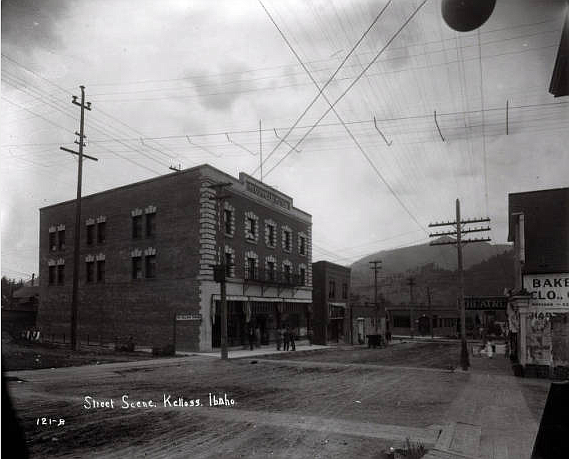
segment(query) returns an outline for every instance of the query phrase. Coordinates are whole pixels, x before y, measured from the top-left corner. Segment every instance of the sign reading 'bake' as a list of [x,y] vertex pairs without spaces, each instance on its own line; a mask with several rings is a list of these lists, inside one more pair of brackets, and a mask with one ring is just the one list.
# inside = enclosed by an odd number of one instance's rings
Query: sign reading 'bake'
[[556,273],[554,274],[527,274],[523,276],[523,286],[532,296],[530,306],[541,308],[557,308],[564,309],[569,311],[569,273]]

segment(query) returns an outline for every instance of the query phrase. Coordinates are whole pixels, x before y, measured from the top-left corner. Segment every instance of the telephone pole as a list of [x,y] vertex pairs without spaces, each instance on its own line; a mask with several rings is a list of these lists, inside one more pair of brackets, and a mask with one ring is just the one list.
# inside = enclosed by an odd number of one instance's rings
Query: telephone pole
[[454,226],[457,230],[430,234],[429,237],[454,236],[457,238],[451,241],[433,242],[429,245],[454,245],[457,247],[458,261],[458,281],[459,285],[458,302],[458,307],[460,308],[461,334],[461,365],[463,370],[467,370],[469,366],[469,356],[466,341],[465,312],[464,297],[464,284],[463,261],[462,246],[468,243],[490,241],[489,237],[483,238],[463,239],[462,235],[466,233],[489,231],[491,227],[484,227],[463,229],[463,225],[475,223],[490,222],[489,218],[461,220],[460,201],[456,199],[456,221],[435,223],[429,224],[429,227]]
[[431,338],[434,338],[433,316],[432,311],[431,296],[431,292],[430,287],[427,287],[426,290],[427,292],[428,306],[430,322],[430,328]]
[[378,321],[381,320],[382,322],[382,332],[383,328],[384,315],[383,311],[379,315],[378,302],[378,288],[377,283],[378,277],[378,270],[382,270],[382,266],[380,266],[382,262],[381,260],[375,260],[369,262],[371,266],[370,265],[370,269],[374,271],[374,303],[376,315],[375,322],[375,331],[378,335]]
[[416,284],[415,283],[415,278],[411,277],[407,279],[407,285],[409,286],[410,290],[410,324],[411,338],[414,338],[415,329],[414,324],[415,319],[414,316],[415,316],[414,311],[414,305],[413,288]]
[[213,266],[214,270],[214,280],[220,284],[221,310],[221,360],[228,360],[228,353],[227,344],[228,340],[227,327],[227,318],[228,314],[227,305],[226,282],[227,268],[225,257],[225,229],[223,224],[224,216],[224,202],[232,196],[225,193],[225,189],[233,184],[229,182],[224,183],[215,183],[207,187],[216,190],[216,196],[210,199],[217,200],[218,206],[218,218],[220,238],[220,263]]
[[73,269],[72,292],[71,319],[71,350],[79,350],[79,343],[77,339],[78,315],[78,288],[79,276],[80,254],[81,205],[82,183],[82,167],[84,157],[98,162],[98,159],[83,153],[83,147],[87,145],[83,142],[85,138],[84,129],[85,110],[91,110],[91,102],[85,102],[85,88],[82,84],[80,87],[81,93],[81,101],[77,102],[77,96],[73,96],[72,103],[80,107],[80,131],[74,133],[80,138],[73,143],[78,144],[78,152],[61,146],[60,149],[78,156],[78,169],[75,226],[74,233],[74,256]]

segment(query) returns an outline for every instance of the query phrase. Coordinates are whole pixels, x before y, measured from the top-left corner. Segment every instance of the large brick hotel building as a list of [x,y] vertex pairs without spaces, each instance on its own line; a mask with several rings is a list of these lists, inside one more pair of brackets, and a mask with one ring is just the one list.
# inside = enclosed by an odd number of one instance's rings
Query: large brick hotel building
[[[178,349],[207,351],[220,345],[220,285],[214,281],[212,265],[219,263],[222,255],[227,262],[228,328],[230,345],[245,345],[249,327],[259,328],[262,342],[273,340],[275,327],[288,324],[302,337],[310,325],[310,308],[312,299],[311,248],[311,215],[293,207],[292,198],[243,173],[236,179],[208,165],[197,167],[83,197],[80,255],[78,338],[83,341],[110,343],[132,336],[137,346],[162,347],[175,341]],[[40,306],[38,322],[44,336],[69,334],[72,284],[75,201],[68,201],[40,209]],[[215,191],[208,185],[228,182],[232,185],[225,192],[231,197],[222,204],[214,199]]]

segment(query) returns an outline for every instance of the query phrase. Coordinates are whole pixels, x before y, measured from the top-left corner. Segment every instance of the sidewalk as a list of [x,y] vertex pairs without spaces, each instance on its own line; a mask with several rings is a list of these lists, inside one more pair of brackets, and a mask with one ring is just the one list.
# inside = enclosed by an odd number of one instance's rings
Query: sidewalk
[[[288,350],[290,351],[277,350],[274,344],[270,345],[266,345],[250,350],[248,346],[246,349],[228,349],[228,358],[231,359],[247,358],[259,356],[263,356],[275,354],[286,354],[294,352],[317,350],[327,349],[331,349],[331,346],[318,345],[312,344],[312,345],[302,342],[302,344],[296,344],[296,351]],[[221,352],[218,348],[215,352],[186,352],[178,351],[176,355],[189,356],[193,355],[200,356],[205,356],[221,358]]]
[[464,390],[452,403],[445,417],[447,425],[436,447],[426,457],[430,459],[441,458],[522,459],[530,458],[539,426],[541,413],[537,414],[535,405],[531,411],[524,392],[534,390],[535,403],[541,406],[541,412],[546,400],[549,381],[517,378],[511,375],[509,360],[503,356],[491,359],[485,357],[471,358],[470,378]]

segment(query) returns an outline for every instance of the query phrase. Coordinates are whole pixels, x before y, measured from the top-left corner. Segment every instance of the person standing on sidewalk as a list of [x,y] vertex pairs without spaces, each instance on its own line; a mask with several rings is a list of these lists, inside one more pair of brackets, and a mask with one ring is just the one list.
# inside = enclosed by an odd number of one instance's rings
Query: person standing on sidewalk
[[292,351],[294,351],[296,350],[295,345],[295,336],[294,329],[290,329],[289,332],[289,339],[291,346]]
[[287,326],[283,333],[283,337],[284,341],[283,349],[284,351],[288,351],[289,349],[289,340],[290,336],[289,331],[289,327]]
[[277,350],[280,351],[283,339],[283,331],[281,326],[278,326],[276,330],[276,340]]
[[253,350],[254,346],[255,335],[255,331],[253,326],[254,325],[250,324],[248,337],[249,339],[250,350]]

